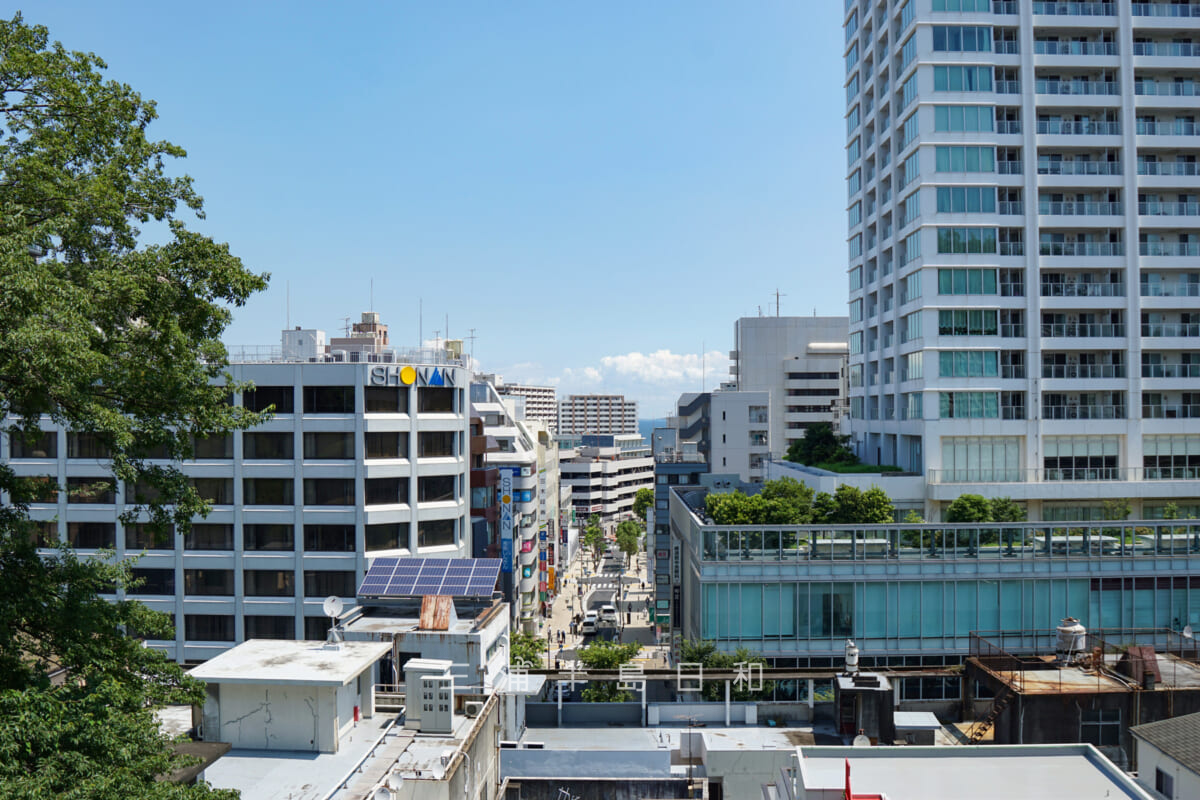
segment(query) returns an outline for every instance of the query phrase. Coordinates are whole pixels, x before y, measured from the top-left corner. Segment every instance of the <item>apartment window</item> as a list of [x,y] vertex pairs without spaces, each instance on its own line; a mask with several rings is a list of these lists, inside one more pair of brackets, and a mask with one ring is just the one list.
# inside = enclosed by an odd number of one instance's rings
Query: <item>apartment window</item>
[[67,527],[67,541],[70,546],[77,549],[113,549],[116,545],[116,536],[115,523],[107,522],[68,522]]
[[856,43],[852,44],[845,56],[845,67],[847,74],[857,64],[859,56],[858,44]]
[[918,73],[914,72],[904,83],[902,87],[902,95],[900,109],[904,109],[916,99],[918,87],[917,81]]
[[233,526],[229,524],[198,523],[191,525],[191,531],[183,537],[185,551],[224,551],[233,550],[234,546]]
[[156,550],[173,550],[174,526],[168,525],[165,529],[156,531],[147,523],[125,524],[124,529],[125,547],[127,551]]
[[185,639],[189,641],[198,641],[231,642],[235,640],[235,630],[234,619],[232,615],[213,615],[189,614],[185,617]]
[[67,432],[67,458],[80,458],[104,460],[111,457],[111,449],[95,434],[87,433]]
[[190,482],[193,488],[202,499],[213,505],[231,505],[233,501],[233,478],[191,478]]
[[934,92],[991,92],[993,87],[991,67],[979,66],[934,66]]
[[916,311],[902,317],[902,341],[905,343],[922,338],[923,332],[921,327],[922,311]]
[[859,79],[857,74],[851,77],[851,78],[846,87],[846,102],[848,103],[854,99],[859,93]]
[[915,380],[923,378],[923,351],[917,351],[917,352],[905,354],[904,357],[903,380]]
[[999,373],[999,353],[995,351],[954,350],[952,351],[939,351],[939,377],[958,377],[962,378],[973,377],[997,377]]
[[933,51],[938,52],[991,52],[992,48],[991,28],[982,26],[933,26]]
[[246,639],[276,639],[289,640],[294,638],[294,618],[289,616],[257,615],[245,615],[244,619]]
[[355,525],[318,524],[304,525],[304,546],[306,551],[313,552],[354,552],[356,548]]
[[289,524],[251,524],[244,526],[244,550],[249,551],[294,551],[294,526]]
[[846,23],[844,32],[845,40],[848,43],[858,30],[858,12],[854,10]]
[[354,571],[314,571],[310,570],[304,572],[305,597],[325,597],[329,596],[354,597],[356,593],[355,576]]
[[996,189],[992,187],[937,187],[937,211],[944,213],[996,213]]
[[863,303],[862,299],[854,299],[849,304],[849,323],[856,323],[861,321],[863,317],[862,308],[863,310]]
[[256,412],[272,411],[277,414],[294,414],[294,404],[295,392],[293,386],[258,386],[243,393],[243,407]]
[[50,476],[28,476],[23,479],[27,482],[26,486],[30,494],[29,503],[40,504],[57,504],[59,487],[55,479]]
[[1115,478],[1119,465],[1120,439],[1115,436],[1045,436],[1043,440],[1043,466],[1047,473],[1046,480],[1110,480]]
[[861,223],[862,217],[862,207],[861,200],[851,205],[847,213],[848,219],[848,224],[849,228],[853,228]]
[[226,434],[203,437],[199,436],[192,437],[192,460],[222,460],[231,459],[233,454],[232,436]]
[[291,460],[294,456],[294,435],[288,431],[277,433],[243,433],[243,456],[245,460]]
[[919,131],[919,114],[915,112],[905,120],[902,128],[901,147],[904,147],[917,138]]
[[856,170],[848,177],[848,197],[852,197],[861,190],[861,170]]
[[939,418],[944,419],[992,419],[999,418],[999,395],[995,392],[939,392]]
[[847,161],[849,167],[859,160],[861,153],[861,145],[859,137],[855,137],[850,143],[847,148]]
[[948,268],[938,270],[938,284],[939,294],[946,295],[995,295],[997,291],[997,271],[993,269]]
[[364,438],[366,459],[396,459],[408,457],[408,434],[400,432],[367,432]]
[[850,400],[850,417],[856,419],[863,419],[864,398],[860,397],[852,397]]
[[132,568],[131,575],[134,584],[141,584],[127,587],[127,594],[134,595],[164,595],[173,596],[175,592],[175,571],[171,568]]
[[862,253],[862,234],[855,234],[854,236],[850,237],[848,245],[849,251],[849,258],[852,259],[858,258]]
[[115,484],[110,480],[102,478],[82,477],[67,477],[68,504],[115,504]]
[[901,302],[904,303],[911,302],[921,297],[922,293],[921,286],[921,271],[915,271],[904,278]]
[[234,574],[233,570],[213,569],[184,569],[184,580],[185,594],[199,596],[230,596],[234,594]]
[[1192,479],[1200,477],[1200,436],[1190,435],[1150,435],[1143,438],[1143,463],[1146,479]]
[[456,500],[456,485],[459,477],[455,475],[445,475],[443,476],[430,476],[420,477],[418,484],[419,502],[439,502]]
[[408,387],[366,387],[364,400],[366,413],[407,413],[409,392]]
[[1174,787],[1174,776],[1160,768],[1156,766],[1155,771],[1155,790],[1161,795],[1169,800],[1174,800],[1175,796]]
[[294,574],[292,570],[256,570],[248,569],[243,572],[245,597],[295,597]]
[[919,392],[915,392],[902,395],[902,401],[906,420],[918,420],[923,419],[923,394]]
[[345,460],[354,458],[354,438],[352,433],[330,432],[322,433],[305,433],[303,437],[304,453],[305,459],[324,460]]
[[850,365],[848,374],[849,386],[852,388],[857,388],[863,386],[863,365],[859,364]]
[[292,505],[294,501],[294,482],[292,478],[245,478],[243,482],[243,501],[245,505]]
[[409,542],[409,523],[387,523],[365,525],[365,546],[367,552],[382,550],[407,549]]
[[407,504],[409,500],[408,496],[409,488],[408,478],[391,477],[393,478],[373,478],[364,480],[365,496],[365,502],[366,506],[396,504]]
[[1080,741],[1100,747],[1116,747],[1120,745],[1121,720],[1121,710],[1117,709],[1104,709],[1084,710],[1080,711]]
[[916,56],[917,48],[916,36],[914,35],[909,37],[901,47],[901,64],[899,72],[902,72],[912,63]]
[[935,149],[936,171],[943,172],[995,173],[995,148],[980,146],[937,146]]
[[862,332],[851,332],[849,338],[849,351],[851,355],[861,354],[863,351],[863,337]]
[[[971,12],[988,13],[992,12],[991,0],[932,0],[932,11],[938,11]],[[958,699],[959,695],[956,688],[952,697],[947,699]]]
[[959,105],[947,106],[934,106],[935,126],[935,132],[990,132],[994,130],[995,115],[994,106],[965,106]]
[[326,640],[331,623],[328,617],[314,617],[306,616],[304,619],[304,639],[308,641],[321,641]]
[[57,432],[51,431],[42,431],[28,440],[17,430],[10,434],[11,459],[44,459],[57,457]]
[[418,409],[420,413],[454,413],[454,389],[443,387],[419,387],[418,392]]
[[989,253],[993,254],[997,252],[997,228],[938,227],[937,232],[938,254],[945,254]]
[[938,312],[939,335],[965,335],[969,336],[980,335],[994,336],[998,334],[998,314],[997,310],[979,309],[943,309]]
[[422,521],[418,523],[418,548],[425,548],[443,546],[450,546],[455,544],[455,520],[436,520]]
[[349,414],[354,412],[354,386],[305,386],[303,390],[304,406],[304,414]]
[[1022,465],[1020,455],[1022,437],[943,437],[941,441],[943,472],[948,479],[954,481],[1018,481],[1022,472]]
[[454,457],[454,444],[458,432],[448,431],[433,431],[431,432],[419,432],[418,437],[418,456],[422,458],[439,457]]
[[900,257],[902,264],[906,264],[921,256],[921,237],[921,230],[916,230],[907,236],[903,243],[903,252]]
[[346,506],[355,504],[354,479],[304,479],[304,505],[339,505]]
[[901,201],[901,227],[906,226],[916,219],[920,216],[920,200],[919,191],[914,191]]
[[854,131],[860,124],[860,107],[856,104],[851,110],[847,116],[847,133],[848,135]]

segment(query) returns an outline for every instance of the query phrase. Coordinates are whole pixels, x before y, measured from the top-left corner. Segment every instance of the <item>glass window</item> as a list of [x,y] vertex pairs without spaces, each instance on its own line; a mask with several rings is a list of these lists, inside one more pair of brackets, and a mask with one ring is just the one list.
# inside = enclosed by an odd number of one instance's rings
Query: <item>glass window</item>
[[193,459],[199,460],[204,459],[208,460],[231,459],[233,455],[233,446],[232,437],[226,434],[203,437],[192,437],[192,445]]
[[303,390],[304,400],[304,414],[345,414],[354,413],[354,386],[305,386]]
[[306,570],[304,573],[305,597],[326,597],[330,596],[349,597],[354,597],[356,593],[355,573],[351,571],[324,571]]
[[260,412],[272,410],[277,414],[294,414],[294,402],[295,392],[293,386],[258,386],[253,389],[243,393],[243,406],[253,411]]
[[148,523],[136,523],[124,525],[125,546],[126,550],[134,551],[149,550],[173,550],[174,526],[168,525],[164,530],[154,531]]
[[245,592],[246,597],[295,597],[294,574],[292,570],[256,570],[248,569],[243,572]]
[[365,387],[365,413],[407,413],[409,391],[407,387]]
[[68,504],[115,504],[115,484],[110,480],[104,478],[80,477],[67,477]]
[[184,586],[186,595],[207,596],[232,596],[234,592],[234,570],[216,569],[184,569]]
[[437,457],[451,457],[455,455],[454,444],[458,433],[451,431],[423,431],[418,434],[418,456],[422,458]]
[[235,640],[235,630],[234,619],[232,615],[210,615],[189,614],[185,616],[185,639],[189,641],[226,641],[231,642]]
[[290,640],[294,638],[295,628],[294,618],[290,616],[258,615],[244,615],[245,639],[275,639]]
[[207,502],[213,505],[231,505],[233,501],[233,478],[191,478],[190,483],[199,496]]
[[108,445],[96,434],[87,433],[67,432],[67,457],[105,460],[111,457],[111,451]]
[[365,450],[367,459],[396,459],[408,457],[408,433],[400,432],[367,432],[365,436]]
[[294,501],[294,482],[292,478],[245,478],[243,482],[243,505],[292,505]]
[[419,502],[439,502],[456,500],[456,486],[458,482],[458,475],[445,475],[443,476],[428,476],[420,477],[418,482]]
[[355,525],[317,524],[305,524],[304,529],[304,546],[306,551],[317,552],[354,552],[356,548]]
[[354,458],[354,437],[352,433],[330,432],[321,433],[305,433],[303,437],[305,459],[320,459],[345,460]]
[[68,522],[67,527],[67,541],[70,546],[77,549],[113,549],[116,545],[116,536],[115,523],[107,522]]
[[271,433],[243,433],[243,458],[247,460],[291,460],[294,455],[294,435],[290,432],[275,432]]
[[11,458],[16,459],[30,459],[57,458],[58,433],[54,431],[44,431],[30,439],[26,439],[20,432],[16,431],[10,434]]
[[408,504],[409,485],[408,478],[400,478],[372,478],[364,480],[365,494],[365,502],[366,506],[395,504]]
[[244,549],[248,551],[289,551],[294,550],[294,526],[287,524],[250,524],[243,527],[244,540]]
[[446,387],[419,387],[418,392],[418,412],[423,413],[454,413],[454,389]]
[[355,505],[354,479],[304,479],[304,505]]
[[448,520],[437,520],[419,521],[418,526],[418,547],[423,548],[454,545],[456,521],[451,519]]
[[127,594],[134,595],[164,595],[173,596],[175,592],[175,570],[171,568],[133,568],[130,573],[134,583],[140,585],[132,585],[127,588]]
[[409,523],[388,523],[386,524],[373,524],[365,526],[366,542],[366,551],[401,549],[407,549],[409,544]]
[[191,526],[191,531],[183,537],[185,550],[234,550],[234,544],[233,526],[229,524],[196,523]]

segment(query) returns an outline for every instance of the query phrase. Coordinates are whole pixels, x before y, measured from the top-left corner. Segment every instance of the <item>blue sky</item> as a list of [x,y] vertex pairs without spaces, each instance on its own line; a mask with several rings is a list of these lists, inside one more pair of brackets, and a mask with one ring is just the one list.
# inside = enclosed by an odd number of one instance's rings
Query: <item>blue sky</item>
[[231,345],[278,343],[290,291],[292,324],[334,331],[373,301],[399,346],[418,342],[418,301],[424,302],[424,336],[463,336],[475,328],[474,356],[510,381],[553,382],[564,392],[619,391],[641,401],[642,417],[664,415],[680,392],[700,389],[703,346],[709,389],[725,376],[735,318],[772,310],[777,287],[783,314],[845,314],[845,189],[840,3],[808,0],[636,2],[142,3],[111,1],[47,3],[23,12],[71,49],[96,52],[109,63],[109,75],[157,101],[160,117],[151,132],[189,150],[178,169],[191,175],[206,201],[207,219],[193,226],[229,244],[251,269],[272,273],[271,288],[238,312],[225,340]]

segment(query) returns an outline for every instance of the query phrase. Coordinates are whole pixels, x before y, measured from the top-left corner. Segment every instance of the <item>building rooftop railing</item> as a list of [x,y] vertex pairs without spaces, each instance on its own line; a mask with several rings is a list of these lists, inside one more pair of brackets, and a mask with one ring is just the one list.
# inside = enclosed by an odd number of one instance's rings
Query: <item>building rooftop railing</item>
[[285,357],[282,348],[278,346],[249,346],[228,346],[228,361],[232,364],[263,363],[355,363],[465,366],[465,359],[438,348],[389,348],[377,351],[338,349],[312,357]]

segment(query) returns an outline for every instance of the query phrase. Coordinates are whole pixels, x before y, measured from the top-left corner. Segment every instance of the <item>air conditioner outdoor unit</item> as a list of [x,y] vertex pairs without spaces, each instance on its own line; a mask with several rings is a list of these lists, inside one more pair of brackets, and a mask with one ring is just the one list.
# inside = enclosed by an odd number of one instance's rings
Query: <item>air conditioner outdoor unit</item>
[[480,701],[468,701],[464,703],[464,708],[463,712],[466,717],[471,718],[476,718],[482,711],[484,703]]

